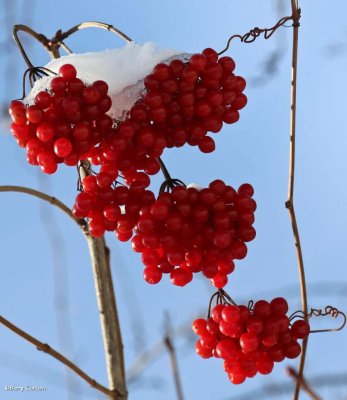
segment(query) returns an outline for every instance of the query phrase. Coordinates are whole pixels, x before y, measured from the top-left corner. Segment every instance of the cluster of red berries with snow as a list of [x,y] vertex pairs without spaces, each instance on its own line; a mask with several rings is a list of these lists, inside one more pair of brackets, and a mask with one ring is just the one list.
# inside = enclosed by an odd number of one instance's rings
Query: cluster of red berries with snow
[[245,258],[247,251],[247,247],[245,243],[254,239],[256,234],[252,225],[254,221],[255,202],[252,198],[253,192],[252,186],[248,184],[241,185],[237,192],[220,180],[215,180],[206,188],[201,190],[191,187],[175,186],[171,192],[162,192],[153,204],[141,209],[139,218],[135,228],[136,234],[132,240],[132,246],[135,251],[142,253],[142,261],[145,266],[144,275],[146,282],[157,284],[161,279],[163,274],[170,274],[170,279],[173,284],[179,286],[184,286],[192,280],[193,274],[201,272],[205,277],[209,278],[215,287],[222,288],[227,284],[228,276],[235,268],[233,260]]
[[252,308],[243,305],[227,304],[218,304],[212,309],[211,316],[207,319],[196,319],[192,325],[193,331],[201,337],[196,343],[196,352],[203,358],[215,357],[224,360],[224,369],[233,384],[242,384],[246,378],[252,378],[258,373],[265,375],[271,373],[275,362],[281,362],[286,358],[293,359],[299,356],[301,352],[301,347],[297,340],[306,338],[310,332],[310,326],[305,320],[299,319],[292,323],[287,315],[288,309],[287,301],[282,296],[273,299],[270,303],[264,300],[257,301]]
[[[160,168],[159,158],[166,148],[187,144],[198,147],[202,152],[208,153],[215,149],[214,140],[206,134],[220,131],[224,123],[235,123],[239,118],[238,111],[246,105],[247,99],[243,93],[246,83],[244,79],[233,74],[235,63],[230,57],[220,57],[213,49],[206,49],[201,53],[192,55],[186,62],[176,59],[167,64],[161,63],[156,65],[151,73],[144,78],[144,92],[121,120],[113,120],[107,113],[112,106],[107,83],[99,80],[88,86],[78,78],[76,68],[68,63],[60,67],[58,76],[52,79],[46,91],[40,91],[35,97],[35,104],[27,106],[21,101],[13,101],[9,107],[13,122],[11,129],[19,145],[27,149],[28,163],[40,166],[43,172],[50,174],[56,172],[59,162],[74,167],[79,161],[86,160],[98,167],[99,171],[82,179],[80,187],[82,192],[77,195],[72,214],[77,218],[88,218],[89,232],[95,237],[100,237],[107,231],[114,231],[120,241],[132,240],[133,250],[142,254],[142,260],[145,266],[144,277],[146,281],[153,284],[160,281],[163,273],[169,273],[173,284],[183,286],[192,280],[193,273],[201,272],[218,288],[224,287],[228,280],[227,275],[234,270],[233,259],[243,259],[247,253],[246,242],[253,240],[255,236],[253,225],[256,206],[251,185],[245,183],[237,191],[220,180],[213,181],[209,187],[201,190],[175,186],[171,192],[162,193],[157,197],[149,190],[150,176],[158,173]],[[124,183],[117,182],[120,176]]]
[[173,60],[168,64],[160,63],[153,70],[144,80],[145,93],[131,108],[125,120],[118,123],[117,127],[111,136],[97,148],[93,149],[88,156],[91,163],[98,165],[107,162],[117,160],[118,168],[123,172],[134,168],[143,170],[149,174],[156,174],[159,170],[159,166],[156,161],[161,155],[166,147],[180,147],[187,143],[193,146],[197,145],[201,151],[207,153],[212,152],[215,148],[214,140],[206,134],[210,131],[215,133],[220,131],[224,122],[229,124],[239,121],[239,110],[247,104],[247,97],[242,93],[246,86],[246,81],[242,77],[232,74],[236,63],[229,57],[222,57],[218,59],[218,55],[213,49],[205,49],[202,53],[192,55],[187,63],[177,59]]
[[53,79],[47,91],[41,91],[36,95],[34,104],[27,107],[23,102],[16,100],[11,102],[10,113],[13,120],[11,130],[19,145],[27,149],[27,159],[30,164],[40,166],[43,172],[50,174],[56,172],[59,163],[64,163],[69,166],[75,166],[79,160],[84,159],[91,148],[101,142],[109,131],[113,123],[111,118],[106,114],[111,106],[111,98],[107,95],[108,85],[103,81],[97,81],[87,87],[77,76],[76,69],[71,65],[67,64],[60,68],[59,75]]

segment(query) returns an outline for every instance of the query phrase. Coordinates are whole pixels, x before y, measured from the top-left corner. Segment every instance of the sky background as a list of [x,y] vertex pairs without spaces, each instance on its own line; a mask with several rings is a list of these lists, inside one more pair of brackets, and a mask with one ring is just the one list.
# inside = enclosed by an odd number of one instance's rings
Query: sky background
[[[195,182],[203,186],[219,177],[235,187],[245,182],[253,183],[257,203],[256,220],[257,238],[250,243],[248,257],[238,263],[225,290],[239,303],[282,296],[288,297],[292,312],[300,308],[300,296],[295,253],[290,223],[284,204],[287,196],[291,57],[291,28],[281,28],[268,42],[261,38],[251,45],[234,41],[228,53],[236,62],[236,72],[246,78],[248,103],[236,125],[224,127],[215,137],[217,150],[207,156],[190,147],[166,150],[163,158],[173,176],[188,183]],[[347,242],[346,183],[347,159],[346,79],[347,47],[346,2],[340,0],[333,2],[303,0],[299,50],[296,183],[295,200],[308,282],[309,306],[316,308],[332,305],[347,310],[346,253]],[[92,274],[86,243],[78,228],[59,211],[30,197],[19,194],[0,193],[0,243],[1,249],[0,314],[31,334],[65,354],[99,382],[107,384],[101,335]],[[0,97],[1,107],[6,109],[9,100],[21,97],[22,76],[26,67],[11,38],[12,25],[22,23],[50,37],[59,29],[66,30],[82,21],[95,20],[113,24],[139,43],[154,41],[163,47],[174,48],[192,53],[210,47],[221,50],[232,33],[245,33],[255,26],[270,27],[280,18],[291,13],[289,0],[224,0],[130,1],[102,0],[94,1],[0,0]],[[297,360],[278,363],[270,376],[258,376],[237,387],[230,384],[219,360],[203,360],[194,354],[194,343],[189,327],[192,320],[206,311],[212,289],[199,277],[183,289],[174,287],[166,276],[159,285],[151,286],[143,281],[139,256],[130,250],[130,243],[118,243],[113,234],[106,234],[111,253],[113,274],[125,348],[126,365],[128,372],[138,356],[161,341],[164,333],[165,312],[169,313],[172,326],[182,333],[175,336],[185,400],[290,399],[292,381],[283,373],[286,366],[297,366]],[[105,398],[50,357],[40,352],[0,325],[0,399],[27,399],[72,400]],[[9,133],[9,121],[5,112],[1,119],[0,144],[1,164],[0,185],[21,185],[45,191],[72,206],[76,192],[75,169],[62,168],[53,176],[45,176],[26,162],[23,149],[19,148]],[[317,390],[323,399],[347,399],[347,384],[323,385],[322,377],[347,382],[347,329],[341,332],[310,335],[305,376],[317,384]],[[129,386],[131,400],[176,400],[168,355],[163,350]],[[123,46],[123,41],[108,32],[91,29],[76,34],[66,42],[76,53]],[[40,45],[26,37],[24,44],[35,65],[45,65],[49,59]],[[21,394],[4,391],[6,385],[47,387],[47,391]],[[316,328],[334,327],[336,322],[327,319],[313,322]],[[161,178],[157,177],[152,187],[157,188]]]

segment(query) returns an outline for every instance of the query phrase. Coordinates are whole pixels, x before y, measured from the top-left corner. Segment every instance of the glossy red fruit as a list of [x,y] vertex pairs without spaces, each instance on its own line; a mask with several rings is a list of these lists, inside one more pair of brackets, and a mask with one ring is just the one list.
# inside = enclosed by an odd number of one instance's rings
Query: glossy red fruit
[[310,326],[308,322],[304,320],[298,320],[294,322],[292,326],[291,331],[294,337],[298,339],[303,339],[305,338],[309,335],[310,331]]

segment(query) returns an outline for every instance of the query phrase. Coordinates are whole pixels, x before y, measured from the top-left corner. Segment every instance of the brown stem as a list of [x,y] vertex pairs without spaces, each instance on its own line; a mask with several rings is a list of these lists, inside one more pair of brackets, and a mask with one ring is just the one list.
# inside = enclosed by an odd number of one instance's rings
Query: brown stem
[[0,192],[17,192],[27,194],[41,199],[57,207],[76,222],[80,227],[85,228],[87,223],[82,219],[76,219],[73,215],[70,209],[66,205],[56,198],[52,196],[50,196],[45,193],[30,188],[19,186],[7,185],[3,185],[5,186],[0,186]]
[[[104,237],[98,238],[94,238],[89,233],[85,235],[89,249],[93,270],[94,280],[102,330],[105,354],[108,377],[109,383],[112,389],[116,389],[118,394],[117,400],[127,400],[127,394],[124,363],[123,345],[117,309],[110,265],[110,253],[105,241]],[[86,161],[82,161],[79,172],[81,179],[90,174],[90,164]]]
[[292,377],[295,381],[296,383],[299,379],[301,381],[300,383],[302,388],[308,395],[311,399],[316,400],[321,400],[321,397],[313,390],[304,377],[305,376],[300,376],[300,374],[293,368],[289,367],[288,366],[287,371],[290,377]]
[[[293,19],[293,38],[292,61],[291,95],[290,128],[290,143],[289,166],[288,198],[286,202],[286,208],[288,209],[291,222],[298,264],[300,285],[302,310],[306,316],[308,314],[307,295],[305,273],[303,257],[301,244],[294,204],[295,165],[296,135],[296,125],[297,85],[297,71],[298,49],[298,43],[299,25],[300,13],[296,0],[291,0],[292,13]],[[308,338],[304,338],[302,345],[302,351],[299,365],[298,376],[296,383],[293,399],[297,400],[299,397],[305,361]]]
[[97,382],[64,356],[52,348],[47,344],[40,341],[19,328],[6,319],[0,315],[0,323],[1,323],[13,332],[32,344],[39,350],[44,352],[50,355],[72,370],[79,376],[93,387],[99,391],[109,396],[110,398],[115,399],[115,393]]

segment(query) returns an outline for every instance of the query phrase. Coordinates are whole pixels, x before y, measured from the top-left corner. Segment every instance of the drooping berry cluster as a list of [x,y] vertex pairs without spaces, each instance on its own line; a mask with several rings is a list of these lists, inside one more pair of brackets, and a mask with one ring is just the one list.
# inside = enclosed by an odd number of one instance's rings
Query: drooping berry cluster
[[108,85],[103,81],[97,81],[89,86],[79,79],[75,68],[69,64],[63,65],[47,90],[36,94],[34,105],[27,106],[18,100],[11,103],[10,112],[13,119],[12,131],[20,146],[26,147],[29,163],[40,166],[43,172],[50,174],[56,172],[59,162],[72,167],[82,160],[88,160],[92,165],[98,166],[99,171],[84,178],[80,183],[81,192],[77,195],[73,209],[75,218],[88,218],[89,232],[95,237],[100,237],[107,231],[114,231],[119,241],[131,240],[134,251],[142,253],[142,260],[145,266],[144,277],[148,283],[160,282],[163,273],[170,273],[171,280],[175,285],[183,286],[192,280],[193,273],[201,272],[218,288],[224,287],[228,280],[227,275],[234,270],[233,260],[244,258],[247,252],[245,243],[254,239],[256,230],[252,227],[256,202],[252,199],[253,188],[247,184],[241,186],[237,193],[232,187],[219,180],[212,182],[208,188],[198,191],[192,188],[176,187],[169,193],[161,193],[158,198],[149,190],[150,176],[159,173],[160,167],[159,158],[166,147],[181,146],[188,143],[207,153],[215,149],[214,141],[206,134],[220,131],[224,123],[235,123],[239,118],[238,111],[246,105],[247,99],[243,92],[246,84],[244,79],[233,74],[235,63],[230,57],[220,57],[213,49],[206,49],[201,53],[192,55],[186,62],[176,59],[167,64],[159,63],[144,80],[144,92],[122,120],[115,121],[107,115],[113,103],[108,94]]
[[301,352],[301,347],[297,340],[308,337],[310,330],[310,325],[304,320],[297,320],[292,323],[287,316],[288,308],[287,302],[282,296],[273,299],[270,303],[264,300],[257,301],[252,308],[243,305],[227,304],[218,304],[213,307],[210,317],[206,320],[201,318],[194,321],[192,325],[193,331],[200,337],[196,344],[196,352],[203,358],[215,357],[224,360],[224,369],[232,383],[241,384],[248,378],[254,377],[257,373],[264,374],[269,374],[273,369],[275,362],[281,362],[286,358],[293,359],[299,356]]
[[170,193],[162,192],[152,204],[141,208],[139,218],[135,226],[136,235],[132,238],[132,246],[135,251],[142,253],[142,261],[145,266],[144,277],[147,282],[154,284],[159,282],[163,274],[170,274],[171,283],[182,287],[191,281],[194,273],[201,272],[206,277],[218,288],[224,287],[228,280],[227,275],[234,271],[233,259],[243,259],[248,251],[245,243],[254,239],[256,234],[252,225],[254,221],[254,212],[256,208],[256,202],[252,199],[253,189],[250,184],[243,184],[237,191],[220,180],[215,180],[206,188],[201,190],[191,187],[175,186]]
[[41,91],[36,95],[34,104],[27,107],[23,102],[16,100],[10,103],[10,113],[13,120],[11,130],[19,145],[27,149],[27,159],[30,164],[40,166],[43,172],[51,174],[57,170],[58,164],[64,163],[69,166],[75,166],[79,160],[84,159],[92,147],[96,145],[109,134],[113,123],[112,119],[106,114],[111,106],[111,98],[107,95],[108,85],[103,81],[96,81],[90,87],[83,83],[77,76],[76,70],[72,65],[66,64],[60,68],[59,75],[52,80],[47,91]]

